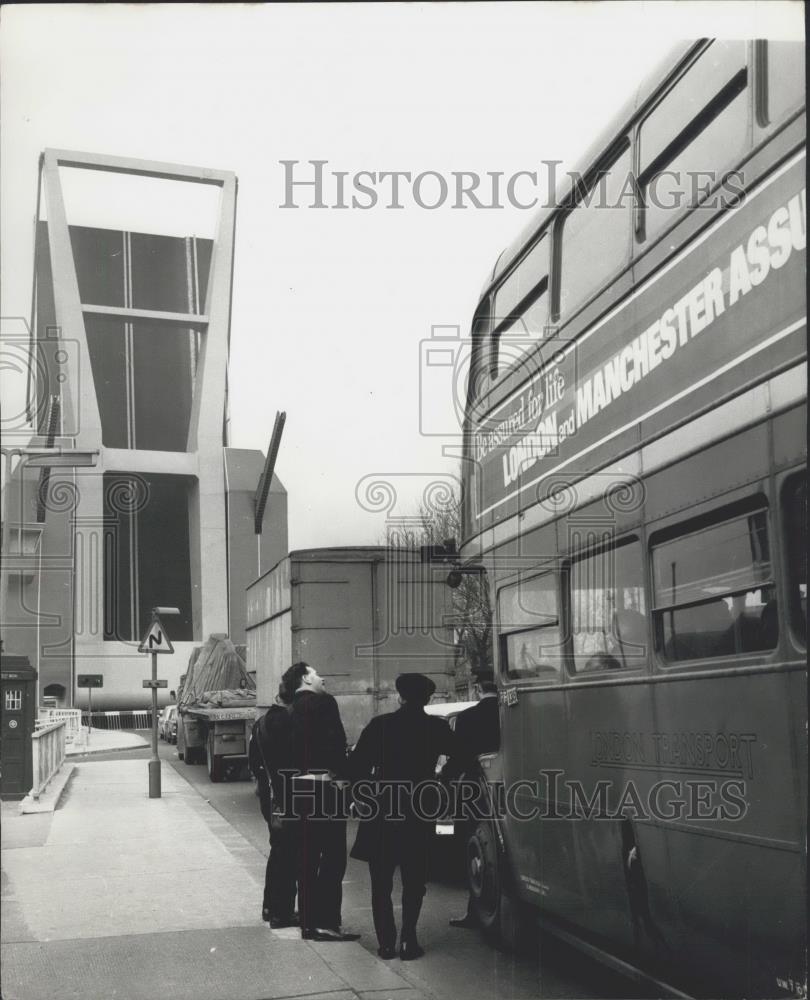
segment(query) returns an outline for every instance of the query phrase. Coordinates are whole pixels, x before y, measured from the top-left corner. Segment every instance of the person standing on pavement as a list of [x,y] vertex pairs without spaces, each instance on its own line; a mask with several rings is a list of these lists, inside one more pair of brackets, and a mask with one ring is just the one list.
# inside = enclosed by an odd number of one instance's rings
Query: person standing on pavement
[[346,867],[346,811],[344,790],[346,774],[346,739],[336,699],[324,690],[324,682],[315,669],[302,661],[287,669],[281,680],[285,690],[292,693],[291,724],[293,777],[291,785],[292,807],[296,820],[298,843],[298,905],[302,939],[322,941],[356,941],[360,935],[344,933],[341,928],[342,882]]
[[291,767],[292,739],[291,707],[292,695],[281,685],[274,705],[254,724],[249,745],[249,767],[256,779],[261,812],[268,825],[270,844],[270,852],[266,868],[262,912],[262,919],[275,929],[297,925],[297,918],[295,914],[297,847],[294,819],[289,811],[285,783],[285,771]]
[[349,772],[359,797],[359,783],[371,781],[373,814],[361,819],[351,857],[369,862],[373,917],[380,958],[389,959],[395,957],[397,932],[391,896],[395,869],[399,866],[402,880],[402,924],[399,955],[404,960],[417,959],[425,953],[418,942],[416,930],[426,888],[429,843],[433,822],[424,818],[424,800],[416,797],[414,790],[423,783],[435,780],[435,767],[440,754],[453,755],[456,747],[453,733],[446,721],[426,714],[424,708],[435,690],[434,682],[422,674],[401,674],[396,681],[400,710],[373,718],[363,731],[349,761]]
[[[455,734],[461,754],[460,760],[465,762],[464,779],[479,782],[483,778],[478,759],[479,755],[497,752],[500,746],[500,718],[496,684],[490,679],[479,678],[475,688],[479,699],[477,704],[460,713],[456,719]],[[452,927],[470,929],[480,926],[475,916],[473,897],[468,895],[467,911],[463,918],[452,918],[449,922]],[[472,823],[468,820],[463,823],[467,834]],[[454,762],[450,761],[448,767],[453,768]]]

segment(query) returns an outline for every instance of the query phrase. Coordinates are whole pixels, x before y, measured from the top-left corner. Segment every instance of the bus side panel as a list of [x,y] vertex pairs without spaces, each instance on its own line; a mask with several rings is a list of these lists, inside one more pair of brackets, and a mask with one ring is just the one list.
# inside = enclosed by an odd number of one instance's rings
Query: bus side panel
[[[729,498],[729,504],[739,497],[753,495],[757,484],[750,485],[755,480],[761,480],[762,493],[766,487],[769,464],[769,444],[767,423],[763,423],[718,443],[660,472],[648,477],[645,481],[647,511],[652,533],[657,531],[660,525],[659,520],[678,511],[687,511],[677,522],[722,507],[724,501],[715,499],[711,506],[697,507],[736,489],[742,491]],[[653,533],[653,546],[658,541]]]
[[[792,464],[797,461],[806,461],[807,445],[806,435],[807,427],[807,408],[806,403],[776,416],[772,423],[774,466],[778,469]],[[807,374],[805,365],[802,379],[806,382]]]
[[[566,777],[582,784],[586,799],[598,807],[590,819],[582,815],[569,821],[575,835],[579,880],[586,905],[583,916],[584,929],[609,941],[624,954],[634,950],[635,899],[631,899],[632,886],[628,881],[627,856],[634,842],[640,850],[643,823],[633,822],[633,802],[646,803],[658,775],[647,734],[652,731],[652,700],[649,684],[595,686],[568,686],[569,717],[577,723],[570,725]],[[668,874],[664,845],[659,837],[645,842],[642,855],[654,877],[649,880],[649,893],[667,892]],[[640,957],[648,952],[652,940],[642,936]],[[624,819],[619,810],[629,802],[630,806]],[[663,911],[660,918],[664,924],[670,917]]]
[[[506,834],[510,858],[522,898],[562,918],[575,923],[581,922],[583,915],[582,889],[578,878],[573,824],[565,819],[545,818],[556,813],[562,803],[555,798],[553,785],[539,779],[542,772],[566,770],[567,722],[563,690],[520,692],[518,705],[504,707],[504,726],[522,726],[521,740],[506,740],[505,773],[506,788],[515,787],[514,798],[507,800]],[[524,788],[513,783],[526,779],[537,784],[538,795],[528,785]]]
[[[678,909],[678,938],[666,942],[674,962],[686,962],[698,980],[722,982],[729,991],[770,996],[781,995],[776,979],[795,977],[803,940],[804,897],[802,864],[803,833],[797,798],[785,784],[797,761],[791,734],[799,731],[791,717],[791,675],[785,672],[687,679],[655,685],[655,704],[659,730],[656,740],[662,775],[682,789],[680,817],[667,824],[670,856],[670,891]],[[659,875],[647,866],[646,878],[655,880]],[[699,747],[694,737],[703,736]]]
[[[505,832],[508,854],[519,893],[526,901],[575,923],[581,922],[583,910],[582,893],[577,874],[574,832],[569,821],[540,818],[554,812],[558,803],[540,772],[565,771],[568,730],[564,692],[559,683],[545,687],[534,681],[529,681],[530,691],[521,683],[511,684],[502,677],[507,687],[500,693],[511,695],[501,709],[502,724],[508,735],[502,738],[503,775],[506,789],[514,788],[514,799],[507,802]],[[501,547],[492,556],[488,568],[489,579],[495,582],[492,595],[498,625],[498,594],[501,584],[532,576],[544,569],[555,570],[558,566],[558,526],[549,524]],[[497,641],[494,648],[496,671],[506,670]]]

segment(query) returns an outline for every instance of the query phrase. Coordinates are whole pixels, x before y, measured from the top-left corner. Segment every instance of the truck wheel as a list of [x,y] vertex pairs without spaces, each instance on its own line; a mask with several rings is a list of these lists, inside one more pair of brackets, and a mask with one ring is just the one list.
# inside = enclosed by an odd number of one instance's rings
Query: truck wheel
[[530,949],[537,937],[529,908],[517,898],[508,883],[508,875],[493,823],[484,821],[477,825],[467,844],[467,879],[475,913],[482,927],[498,946],[508,951],[523,953]]
[[206,745],[206,751],[207,765],[209,777],[212,782],[221,782],[224,777],[224,770],[222,760],[214,752],[214,740],[213,733],[209,733],[208,739]]

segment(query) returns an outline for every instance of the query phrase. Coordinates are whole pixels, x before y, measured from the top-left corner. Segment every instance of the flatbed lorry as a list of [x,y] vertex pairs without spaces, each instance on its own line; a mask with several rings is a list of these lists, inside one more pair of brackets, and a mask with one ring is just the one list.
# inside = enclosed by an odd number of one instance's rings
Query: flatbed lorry
[[178,697],[177,744],[179,757],[189,764],[206,762],[210,781],[218,782],[233,774],[246,772],[249,739],[256,712],[255,681],[248,673],[239,650],[225,635],[216,634],[192,652],[187,673],[182,677]]

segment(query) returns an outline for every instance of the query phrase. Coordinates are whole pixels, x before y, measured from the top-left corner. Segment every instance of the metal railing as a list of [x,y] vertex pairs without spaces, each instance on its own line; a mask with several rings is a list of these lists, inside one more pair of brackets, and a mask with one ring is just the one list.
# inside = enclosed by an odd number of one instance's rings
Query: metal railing
[[67,721],[63,719],[45,725],[32,735],[33,767],[33,786],[30,794],[37,800],[52,778],[60,769],[65,759],[65,749],[67,726]]
[[93,711],[91,716],[86,710],[81,710],[82,723],[86,728],[91,722],[93,729],[113,730],[132,729],[148,729],[151,725],[151,709],[131,709],[129,710],[103,711]]
[[81,711],[77,709],[40,708],[35,725],[36,731],[55,722],[63,720],[66,724],[66,732],[65,739],[66,743],[71,743],[80,735],[81,727]]

